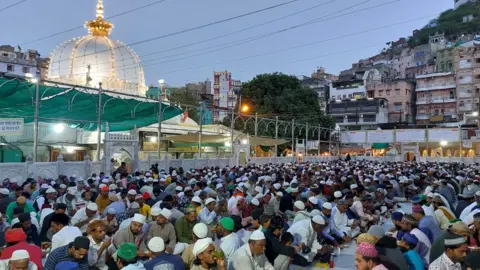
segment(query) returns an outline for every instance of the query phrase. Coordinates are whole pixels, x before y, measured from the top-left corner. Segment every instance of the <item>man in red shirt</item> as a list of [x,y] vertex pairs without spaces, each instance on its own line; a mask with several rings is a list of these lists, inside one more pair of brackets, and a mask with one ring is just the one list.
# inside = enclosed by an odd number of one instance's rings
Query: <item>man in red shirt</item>
[[43,269],[42,260],[42,253],[41,248],[35,245],[29,244],[26,242],[27,236],[23,230],[24,229],[11,229],[5,232],[6,247],[3,251],[1,255],[0,259],[11,259],[12,253],[16,250],[25,250],[29,253],[31,261],[36,264],[37,268],[41,270]]

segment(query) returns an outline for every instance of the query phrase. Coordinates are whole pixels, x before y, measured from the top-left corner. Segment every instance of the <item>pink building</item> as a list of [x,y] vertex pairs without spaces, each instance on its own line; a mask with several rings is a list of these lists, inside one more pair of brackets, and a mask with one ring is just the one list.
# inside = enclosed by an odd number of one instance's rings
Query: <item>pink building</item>
[[414,87],[412,83],[403,79],[391,80],[384,79],[382,80],[373,80],[367,81],[367,98],[385,98],[388,102],[388,123],[403,122],[413,122],[412,107],[412,95]]
[[457,110],[456,87],[455,75],[451,72],[444,73],[434,73],[416,76],[416,80],[417,84],[416,89],[416,103],[417,109],[416,116],[417,124],[430,124],[446,122],[453,122],[457,121]]

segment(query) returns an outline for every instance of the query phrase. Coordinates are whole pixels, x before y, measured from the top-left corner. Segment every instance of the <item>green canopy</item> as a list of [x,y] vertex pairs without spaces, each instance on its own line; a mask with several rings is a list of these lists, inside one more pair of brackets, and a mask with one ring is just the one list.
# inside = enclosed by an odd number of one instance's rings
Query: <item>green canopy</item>
[[385,149],[389,148],[389,143],[373,143],[372,146],[373,149]]
[[[39,90],[40,101],[39,116],[41,122],[49,122],[53,123],[66,122],[72,127],[92,131],[97,130],[97,117],[98,95],[95,91],[89,91],[80,87],[76,88],[67,88],[55,86],[40,85]],[[105,128],[105,123],[108,123],[110,131],[124,131],[147,126],[158,123],[158,119],[159,103],[156,101],[138,98],[123,98],[119,97],[114,94],[102,94],[102,132]],[[0,78],[0,117],[24,118],[25,123],[33,122],[35,110],[35,85],[24,80],[14,79]],[[180,108],[163,104],[164,111],[162,122],[183,113]]]

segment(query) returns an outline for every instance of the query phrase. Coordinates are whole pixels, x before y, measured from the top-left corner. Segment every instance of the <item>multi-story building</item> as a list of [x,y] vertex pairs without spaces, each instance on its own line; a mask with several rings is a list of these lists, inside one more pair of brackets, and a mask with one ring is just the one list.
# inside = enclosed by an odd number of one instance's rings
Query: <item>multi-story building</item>
[[332,100],[330,101],[328,114],[335,119],[336,123],[343,129],[376,129],[379,124],[388,123],[388,100],[381,98],[360,98],[362,99],[342,100]]
[[455,60],[454,49],[452,48],[448,48],[440,50],[439,50],[436,55],[436,72],[442,73],[445,72],[455,72]]
[[198,95],[206,94],[210,94],[211,92],[211,85],[212,87],[211,81],[207,79],[207,80],[203,82],[193,83],[187,83],[185,86],[188,92],[189,91],[196,93]]
[[475,112],[479,112],[480,94],[480,45],[473,45],[475,46],[466,47],[460,46],[455,49],[455,58],[456,78],[458,103],[458,112],[460,120],[467,120],[468,116]]
[[26,73],[32,74],[36,77],[40,77],[40,71],[38,67],[38,60],[40,55],[37,51],[33,50],[28,50],[24,52],[17,50],[13,47],[8,45],[2,45],[0,48],[0,73],[5,74],[22,77],[24,77]]
[[337,100],[354,99],[358,99],[366,97],[366,90],[365,81],[362,79],[355,79],[357,80],[337,81],[330,83],[329,91],[330,93],[330,100]]
[[451,72],[444,73],[435,73],[420,75],[416,75],[416,124],[431,124],[449,122],[454,122],[458,120],[457,113],[456,83],[455,78],[455,74]]
[[404,79],[392,79],[384,78],[380,80],[367,79],[367,98],[383,98],[387,100],[388,104],[388,122],[391,123],[406,122],[410,123],[414,122],[413,115],[412,101],[413,97],[414,87],[412,82]]
[[315,91],[317,95],[320,108],[323,112],[326,112],[329,98],[329,86],[331,82],[331,80],[320,78],[312,78],[304,76],[302,76],[299,79],[302,86],[302,87],[306,87],[311,89]]
[[311,78],[314,79],[321,79],[326,80],[335,81],[339,79],[339,76],[332,74],[326,73],[325,68],[321,67],[317,67],[317,70],[311,74]]
[[410,48],[405,48],[398,54],[394,56],[392,63],[393,64],[393,68],[395,71],[394,78],[401,79],[406,78],[406,69],[410,67],[410,66],[413,61],[413,50]]
[[212,92],[214,99],[213,105],[215,109],[214,114],[214,121],[220,121],[227,115],[228,111],[236,106],[238,92],[241,86],[241,82],[237,80],[233,80],[230,72],[226,71],[221,72],[214,72],[214,81],[213,85]]

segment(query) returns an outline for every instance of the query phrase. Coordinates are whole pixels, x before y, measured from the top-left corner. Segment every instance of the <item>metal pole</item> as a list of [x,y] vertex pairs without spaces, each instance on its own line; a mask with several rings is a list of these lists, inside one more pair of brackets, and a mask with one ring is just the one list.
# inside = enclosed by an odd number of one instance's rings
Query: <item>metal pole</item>
[[235,111],[233,106],[232,105],[231,116],[231,144],[230,149],[232,158],[233,156],[233,150],[234,134],[234,113]]
[[[257,137],[258,127],[258,114],[259,113],[255,112],[255,122],[254,131],[255,137]],[[254,149],[255,157],[257,157],[257,145],[254,145]]]
[[97,120],[97,157],[96,155],[97,161],[100,161],[100,157],[101,139],[102,111],[102,84],[100,81],[99,85],[98,98],[98,108],[97,113],[98,111]]
[[292,153],[295,152],[295,146],[294,135],[295,125],[295,121],[296,120],[292,119],[292,135],[291,133],[292,139]]
[[463,135],[461,127],[461,125],[459,125],[460,139],[460,147],[459,145],[460,152],[459,156],[460,158],[460,162],[464,161],[463,160],[463,156],[462,154],[463,148]]
[[277,143],[278,137],[278,116],[276,116],[275,125],[275,141],[276,139],[275,144],[275,157],[278,157],[278,147]]
[[200,110],[200,124],[199,137],[198,148],[199,154],[199,158],[203,157],[202,156],[202,152],[201,149],[202,145],[202,141],[203,123],[203,106],[204,104],[202,100]]
[[330,153],[333,157],[333,151],[331,150],[332,136],[332,131],[333,130],[329,129],[329,146],[328,153]]
[[161,124],[163,119],[163,115],[162,100],[161,98],[163,93],[163,85],[161,82],[159,85],[158,99],[159,103],[158,123],[158,131],[157,150],[157,158],[160,159],[161,159],[161,144],[162,130],[162,126]]
[[318,156],[320,156],[321,152],[321,128],[319,123],[318,128]]
[[305,140],[305,156],[309,155],[308,154],[307,144],[308,138],[308,122],[306,122],[306,127],[305,131],[306,129]]
[[35,98],[35,104],[34,123],[34,142],[33,161],[37,163],[38,140],[39,120],[39,86],[40,84],[39,79],[36,83]]

